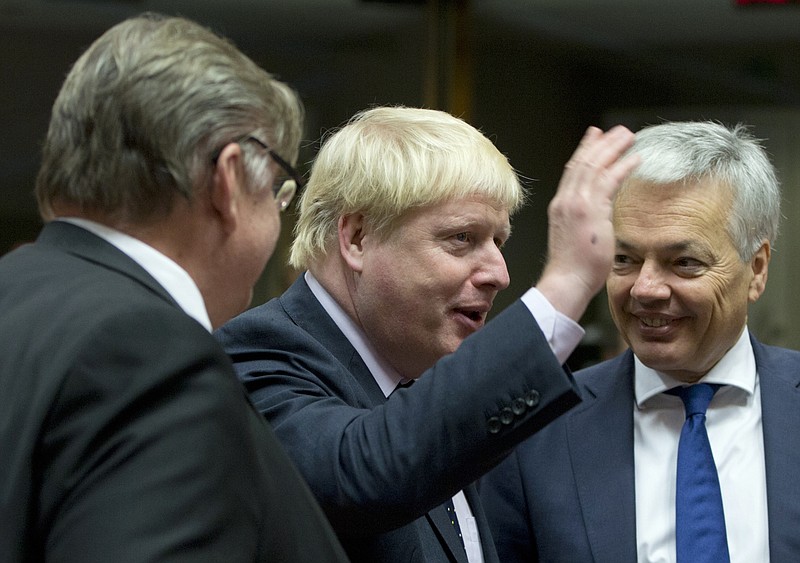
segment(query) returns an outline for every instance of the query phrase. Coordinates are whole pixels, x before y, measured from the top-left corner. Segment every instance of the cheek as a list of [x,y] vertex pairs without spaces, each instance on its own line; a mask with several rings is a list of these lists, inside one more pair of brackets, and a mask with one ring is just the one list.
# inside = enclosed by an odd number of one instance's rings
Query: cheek
[[264,241],[264,249],[263,253],[266,259],[265,262],[271,257],[274,252],[277,245],[278,240],[280,233],[278,228],[267,231]]
[[730,312],[746,307],[747,301],[748,289],[747,280],[741,275],[734,276],[732,275],[727,276],[722,275],[710,278],[709,283],[705,290],[709,295],[713,295],[714,308],[724,313]]
[[262,275],[267,263],[275,251],[280,233],[280,222],[268,216],[262,216],[258,224],[251,225],[250,240],[246,248],[242,249],[243,255],[241,258],[244,262],[250,265],[252,275],[256,280]]
[[745,324],[749,302],[748,297],[748,287],[744,284],[723,288],[717,297],[717,302],[714,313],[716,322],[721,325],[734,327]]
[[267,258],[271,255],[275,248],[281,231],[281,223],[280,216],[276,209],[269,209],[262,217],[260,226],[262,246],[267,254]]
[[621,278],[616,277],[612,278],[609,278],[606,285],[606,290],[609,308],[613,316],[622,312],[622,308],[628,300],[630,293],[631,284],[626,282]]

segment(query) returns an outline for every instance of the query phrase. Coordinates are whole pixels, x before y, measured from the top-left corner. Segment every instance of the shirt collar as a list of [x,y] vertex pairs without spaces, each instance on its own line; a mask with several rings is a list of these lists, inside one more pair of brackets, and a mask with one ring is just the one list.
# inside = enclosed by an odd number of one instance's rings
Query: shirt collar
[[114,246],[133,260],[149,273],[169,294],[177,303],[184,312],[196,320],[211,333],[212,327],[201,292],[189,274],[175,262],[160,252],[140,240],[105,225],[81,218],[71,217],[60,217],[56,220],[67,222],[91,232]]
[[364,332],[350,317],[344,310],[322,286],[308,270],[305,274],[305,279],[311,291],[334,322],[355,349],[364,362],[385,396],[388,397],[400,382],[404,381],[403,377],[379,354]]
[[[706,383],[716,383],[736,387],[750,395],[754,393],[756,382],[756,370],[755,359],[747,327],[745,327],[736,343],[700,381]],[[638,358],[634,356],[635,368],[635,394],[637,406],[641,409],[647,401],[669,389],[684,384],[668,375],[645,366]]]

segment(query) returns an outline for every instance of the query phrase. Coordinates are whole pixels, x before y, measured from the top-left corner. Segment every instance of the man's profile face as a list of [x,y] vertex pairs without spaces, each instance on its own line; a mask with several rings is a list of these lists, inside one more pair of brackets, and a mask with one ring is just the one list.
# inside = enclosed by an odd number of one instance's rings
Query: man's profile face
[[405,377],[416,377],[446,354],[453,352],[465,338],[483,326],[497,292],[509,286],[509,276],[500,248],[510,235],[509,212],[479,195],[412,210],[398,220],[396,229],[383,240],[368,232],[363,239],[364,264],[354,301],[357,317],[367,335],[380,353]]
[[614,322],[638,358],[648,367],[667,373],[684,382],[694,382],[707,373],[736,342],[745,324],[756,262],[743,263],[727,231],[728,218],[732,197],[729,189],[704,181],[699,184],[652,185],[632,179],[625,190],[620,193],[614,205],[614,224],[617,248],[612,271],[607,281],[608,296]]
[[269,171],[264,178],[257,179],[255,189],[249,189],[243,184],[238,195],[240,199],[240,210],[236,249],[234,258],[236,262],[237,274],[228,276],[229,286],[232,292],[234,287],[241,287],[240,311],[245,309],[250,303],[255,285],[275,249],[281,228],[280,210],[274,196],[272,186],[280,171],[276,163],[270,163]]

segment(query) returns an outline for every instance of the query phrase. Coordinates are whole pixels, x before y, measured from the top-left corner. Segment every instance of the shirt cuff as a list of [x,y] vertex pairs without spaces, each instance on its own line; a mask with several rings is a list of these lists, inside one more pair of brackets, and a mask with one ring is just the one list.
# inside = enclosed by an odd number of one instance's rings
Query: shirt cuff
[[570,318],[556,310],[538,289],[531,287],[521,298],[522,302],[527,306],[543,333],[551,349],[561,364],[563,365],[579,344],[585,333],[584,329],[577,323]]

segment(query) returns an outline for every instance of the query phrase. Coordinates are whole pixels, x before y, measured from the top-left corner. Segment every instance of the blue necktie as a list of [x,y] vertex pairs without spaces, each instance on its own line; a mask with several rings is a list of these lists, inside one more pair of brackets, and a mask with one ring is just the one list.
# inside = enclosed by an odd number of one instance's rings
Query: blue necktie
[[684,402],[686,419],[681,432],[678,450],[676,500],[676,542],[678,563],[726,563],[730,560],[728,550],[723,508],[718,476],[705,426],[706,410],[719,386],[703,383],[672,389],[666,392],[680,397]]

